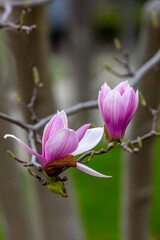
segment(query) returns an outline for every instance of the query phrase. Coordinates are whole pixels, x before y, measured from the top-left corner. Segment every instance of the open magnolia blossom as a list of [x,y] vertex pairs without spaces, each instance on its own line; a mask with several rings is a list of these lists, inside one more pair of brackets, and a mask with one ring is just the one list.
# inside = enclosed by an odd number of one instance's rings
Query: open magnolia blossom
[[10,137],[15,139],[22,147],[30,153],[34,155],[38,158],[41,165],[44,171],[50,176],[54,173],[54,170],[58,168],[61,169],[64,167],[68,167],[72,166],[86,173],[96,177],[106,178],[107,176],[99,173],[95,171],[81,163],[75,161],[74,156],[85,152],[91,149],[97,145],[101,139],[103,135],[104,129],[99,127],[90,129],[89,130],[90,124],[86,124],[84,125],[76,131],[72,130],[68,128],[68,122],[66,114],[64,111],[61,111],[56,114],[46,125],[44,129],[42,140],[42,155],[39,154],[26,145],[26,144],[15,136],[10,134],[5,134],[4,138]]
[[99,92],[98,102],[100,111],[104,121],[105,125],[105,134],[108,141],[112,140],[121,139],[124,137],[125,131],[129,123],[133,117],[137,109],[139,100],[138,91],[138,89],[135,94],[135,92],[132,87],[131,88],[127,80],[118,84],[112,91],[110,88],[106,83],[104,83]]

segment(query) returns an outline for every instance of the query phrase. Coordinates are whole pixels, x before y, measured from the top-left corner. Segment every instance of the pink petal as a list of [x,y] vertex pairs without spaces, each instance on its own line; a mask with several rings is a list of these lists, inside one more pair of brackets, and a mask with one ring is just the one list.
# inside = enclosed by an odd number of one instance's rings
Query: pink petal
[[135,99],[134,108],[132,113],[130,117],[132,118],[134,115],[137,109],[139,102],[139,94],[137,89],[135,96]]
[[125,114],[125,121],[123,129],[123,133],[125,133],[126,128],[133,117],[137,109],[139,100],[138,91],[137,89],[136,94],[135,93],[133,89],[134,88],[130,88],[130,90],[127,90],[124,95],[123,100],[125,107],[124,116]]
[[111,90],[109,86],[105,83],[104,82],[103,87],[102,85],[100,92],[99,90],[98,102],[99,108],[102,115],[103,118],[103,106],[104,100],[108,94]]
[[43,167],[47,164],[47,160],[40,155],[34,151],[29,147],[22,141],[15,136],[10,134],[6,134],[4,137],[5,139],[9,137],[13,138],[14,139],[27,151],[35,156],[39,159],[40,163],[42,166]]
[[129,85],[128,81],[124,81],[120,83],[113,89],[116,90],[120,93],[121,97],[123,94],[127,89],[128,88],[131,86]]
[[74,156],[85,152],[91,149],[97,145],[100,141],[103,135],[104,129],[99,127],[100,128],[96,128],[88,129],[85,134],[81,141],[80,141],[77,149],[73,152],[72,151],[72,155],[74,155]]
[[66,129],[61,129],[49,138],[50,139],[46,142],[45,149],[45,158],[49,161],[55,160],[71,154],[72,152],[76,150],[78,146],[78,142],[79,142],[77,137],[75,131],[68,129],[64,128]]
[[83,164],[77,162],[77,167],[76,168],[86,173],[95,177],[105,178],[109,178],[112,176],[107,176],[100,173],[90,168]]
[[123,137],[122,134],[123,127],[124,123],[124,106],[122,100],[122,98],[119,92],[115,90],[112,90],[107,96],[104,102],[103,110],[104,114],[104,121],[106,125],[108,132],[111,138],[115,139],[119,139]]
[[90,124],[86,124],[84,125],[77,130],[76,133],[77,136],[79,141],[81,141],[81,140],[90,126]]
[[42,156],[46,155],[45,154],[44,152],[45,150],[45,145],[47,141],[54,133],[63,128],[68,128],[68,122],[66,114],[63,109],[62,111],[57,113],[46,125],[43,132],[42,143]]

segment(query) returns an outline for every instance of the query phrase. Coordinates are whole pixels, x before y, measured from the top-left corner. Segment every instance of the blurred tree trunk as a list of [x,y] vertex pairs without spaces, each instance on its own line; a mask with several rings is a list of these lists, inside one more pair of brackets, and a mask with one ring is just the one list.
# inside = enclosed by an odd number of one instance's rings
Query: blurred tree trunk
[[[29,219],[29,215],[27,210],[26,212],[26,206],[23,192],[23,188],[20,174],[19,167],[9,156],[6,151],[11,148],[11,144],[7,143],[2,137],[7,133],[11,133],[13,129],[8,123],[1,120],[0,123],[0,129],[1,127],[0,136],[1,141],[0,148],[1,157],[0,178],[0,201],[1,209],[0,216],[3,222],[3,227],[2,231],[7,240],[21,239],[26,240],[31,239],[35,239],[34,230],[31,225],[31,221]],[[0,86],[0,111],[8,113],[9,105],[6,101],[10,102],[9,101],[4,93],[4,89],[2,85],[2,80]]]
[[[128,240],[150,240],[150,229],[149,225],[150,209],[152,193],[152,177],[153,155],[153,148],[155,140],[156,139],[152,138],[143,143],[143,146],[141,150],[138,154],[126,154],[125,169],[125,182],[124,209],[125,207],[124,235],[123,239]],[[144,8],[143,16],[144,24],[141,31],[140,44],[140,48],[137,54],[137,58],[140,64],[141,65],[154,55],[160,47],[160,33],[155,30],[151,21],[151,12],[157,12],[160,20],[160,1],[149,1]],[[160,98],[160,71],[156,71],[153,69],[142,79],[138,87],[142,92],[146,99],[148,104],[154,108],[158,107],[158,105]],[[150,130],[152,120],[148,112],[139,105],[139,109],[132,127],[131,132],[130,139],[133,139],[140,135],[141,135]]]
[[[90,0],[86,1],[87,0],[71,0],[71,10],[72,8],[71,15],[70,33],[71,45],[71,53],[73,69],[73,75],[74,83],[76,94],[76,102],[74,103],[85,101],[91,98],[94,98],[89,96],[90,88],[90,83],[89,79],[90,73],[90,65],[91,61],[93,44],[92,37],[91,19],[94,2],[94,1]],[[76,118],[79,125],[80,123],[79,119],[86,121],[87,117],[87,113],[86,112],[84,113],[80,113]]]
[[123,25],[122,32],[122,43],[126,50],[127,49],[132,49],[135,43],[136,33],[136,20],[135,18],[136,14],[136,10],[137,2],[134,0],[123,0],[123,1],[119,3],[122,10],[122,27]]
[[[10,51],[15,68],[11,77],[15,75],[15,79],[17,87],[19,90],[19,94],[25,102],[29,102],[32,94],[33,86],[32,67],[35,66],[39,69],[40,77],[44,85],[39,91],[35,109],[39,117],[43,117],[54,112],[55,108],[54,107],[49,79],[49,75],[47,66],[48,62],[48,57],[46,37],[46,24],[44,16],[44,6],[40,6],[36,5],[28,15],[25,23],[26,25],[37,24],[37,30],[28,35],[25,33],[20,33],[18,34],[10,31],[6,31],[5,36],[6,43]],[[40,212],[36,212],[39,216],[36,232],[36,237],[41,232],[41,236],[34,238],[34,235],[30,236],[34,227],[35,226],[29,226],[23,222],[23,215],[21,215],[21,224],[27,231],[23,233],[24,237],[19,237],[18,234],[19,229],[17,229],[17,237],[11,239],[41,239],[53,239],[60,240],[64,239],[68,240],[73,239],[78,240],[82,239],[80,228],[73,202],[71,199],[62,199],[61,196],[57,196],[50,192],[46,187],[42,187],[39,183],[36,182],[34,188],[34,192],[36,192],[36,204],[35,204]],[[9,20],[17,20],[21,13],[21,9],[15,6]],[[25,120],[30,121],[29,114],[25,110]],[[31,221],[32,215],[27,220],[29,224]],[[17,197],[17,203],[22,200]],[[16,210],[15,213],[15,222],[17,221],[16,216]],[[24,212],[24,207],[20,206]],[[32,179],[33,183],[36,180]],[[35,210],[33,214],[36,214]]]

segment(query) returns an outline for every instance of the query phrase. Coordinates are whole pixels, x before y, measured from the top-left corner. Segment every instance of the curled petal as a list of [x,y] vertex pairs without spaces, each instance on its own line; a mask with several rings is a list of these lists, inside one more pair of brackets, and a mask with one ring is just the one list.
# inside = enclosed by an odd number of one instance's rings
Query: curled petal
[[58,159],[71,154],[71,153],[75,151],[78,146],[78,142],[79,142],[77,137],[75,131],[68,129],[64,128],[66,129],[61,129],[53,135],[50,137],[45,146],[45,158],[46,158],[48,162],[53,160]]
[[109,178],[112,176],[107,176],[100,173],[94,170],[83,164],[77,162],[77,167],[76,168],[86,173],[95,177],[105,178]]
[[103,87],[102,85],[100,92],[99,90],[98,102],[99,108],[102,115],[103,117],[103,104],[104,100],[109,92],[111,91],[110,87],[105,83],[104,82]]
[[125,91],[129,88],[130,88],[130,86],[128,82],[129,81],[124,81],[120,83],[119,83],[114,89],[118,91],[120,93],[121,97]]
[[90,126],[90,124],[86,124],[84,125],[77,130],[76,133],[77,136],[79,141],[81,141],[81,140]]
[[78,147],[72,154],[73,156],[74,154],[74,156],[85,152],[91,149],[97,145],[100,141],[103,135],[104,129],[105,128],[101,128],[100,127],[96,128],[88,129],[85,134],[81,141],[79,143]]
[[45,155],[44,150],[45,152],[45,145],[48,140],[54,133],[63,128],[68,128],[68,122],[66,114],[63,109],[63,111],[59,112],[53,117],[52,118],[46,125],[43,132],[42,143],[42,153],[43,157]]
[[42,166],[43,167],[47,164],[47,160],[40,155],[36,152],[33,150],[22,141],[18,138],[15,136],[10,134],[6,134],[4,137],[5,139],[9,137],[10,137],[14,139],[27,151],[38,158],[40,162],[40,163]]

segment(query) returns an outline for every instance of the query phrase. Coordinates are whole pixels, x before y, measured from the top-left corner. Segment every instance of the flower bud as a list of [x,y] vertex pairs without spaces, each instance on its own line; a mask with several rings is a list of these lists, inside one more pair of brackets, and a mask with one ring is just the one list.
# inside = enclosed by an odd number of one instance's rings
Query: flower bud
[[100,111],[104,121],[106,127],[106,131],[112,140],[121,139],[124,137],[125,131],[129,123],[133,117],[137,109],[139,100],[138,93],[138,89],[135,94],[135,92],[132,87],[131,88],[127,80],[118,84],[112,91],[110,88],[105,82],[100,91],[99,92],[98,102]]

